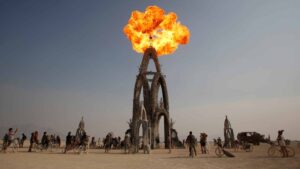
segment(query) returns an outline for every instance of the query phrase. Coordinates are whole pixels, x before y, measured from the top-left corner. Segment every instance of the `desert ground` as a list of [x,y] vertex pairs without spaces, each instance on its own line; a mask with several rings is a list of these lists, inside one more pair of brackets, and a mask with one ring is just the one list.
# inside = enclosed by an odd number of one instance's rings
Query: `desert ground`
[[[160,149],[152,150],[150,154],[143,154],[142,152],[137,154],[125,154],[120,150],[112,150],[108,153],[104,153],[104,149],[91,149],[86,153],[78,154],[71,151],[66,154],[62,154],[62,149],[56,149],[52,152],[48,151],[27,153],[28,148],[22,148],[14,153],[10,150],[6,153],[0,153],[0,169],[7,169],[70,169],[136,169],[166,169],[170,168],[175,169],[300,169],[300,148],[298,144],[292,142],[292,146],[296,151],[296,156],[291,158],[271,158],[267,156],[267,151],[270,145],[262,144],[259,146],[254,146],[253,152],[247,152],[240,150],[237,152],[230,150],[236,157],[232,158],[224,157],[218,158],[214,152],[214,146],[210,144],[209,146],[210,154],[199,154],[193,158],[188,158],[188,149],[172,149],[170,154],[168,149]],[[200,153],[200,148],[197,146],[197,152]]]

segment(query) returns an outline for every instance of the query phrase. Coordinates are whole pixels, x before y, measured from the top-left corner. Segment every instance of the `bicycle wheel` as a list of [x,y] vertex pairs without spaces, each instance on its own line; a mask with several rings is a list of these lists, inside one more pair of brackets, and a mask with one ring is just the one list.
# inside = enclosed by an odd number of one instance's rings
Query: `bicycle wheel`
[[253,145],[251,144],[245,146],[245,151],[248,152],[252,152],[253,150]]
[[8,143],[7,142],[3,142],[1,150],[2,151],[5,153],[6,153],[6,151],[9,147],[8,148]]
[[51,151],[49,152],[53,152],[54,146],[51,142],[48,147],[48,149]]
[[13,153],[14,152],[18,152],[19,145],[15,143],[13,143],[12,148]]
[[249,152],[253,152],[254,147],[251,143],[250,145]]
[[288,153],[288,157],[294,157],[295,155],[295,150],[292,148],[287,146],[286,148]]
[[34,151],[37,152],[42,152],[43,148],[41,144],[35,144],[34,147]]
[[276,156],[276,152],[279,151],[275,148],[277,147],[271,146],[268,150],[268,156],[271,157],[275,157]]
[[222,157],[224,153],[223,152],[222,148],[218,147],[215,149],[215,155],[216,153],[217,157]]
[[4,151],[2,152],[4,152],[5,143],[4,143],[0,145],[0,152]]

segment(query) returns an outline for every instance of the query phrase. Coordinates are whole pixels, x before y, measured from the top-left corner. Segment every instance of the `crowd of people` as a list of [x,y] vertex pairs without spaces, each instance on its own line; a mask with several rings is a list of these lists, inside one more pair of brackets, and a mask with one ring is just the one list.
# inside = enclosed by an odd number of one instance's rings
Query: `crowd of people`
[[[126,154],[130,152],[131,139],[129,135],[127,133],[122,141],[120,137],[114,137],[112,133],[108,133],[102,141],[99,137],[98,144],[93,136],[89,144],[89,136],[84,132],[80,135],[71,135],[71,131],[67,133],[64,152],[66,152],[72,149],[83,147],[85,151],[88,147],[93,148],[105,148],[105,152],[108,152],[111,148],[118,149],[124,149]],[[39,136],[39,131],[31,132],[30,143],[28,152],[32,152],[32,149],[37,147],[42,150],[43,149],[47,150],[51,146],[61,147],[61,139],[59,135],[50,135],[46,132],[44,132],[40,141]],[[23,132],[21,138],[15,138],[18,129],[9,128],[3,139],[3,143],[2,150],[5,152],[7,148],[14,144],[18,144],[18,147],[22,148],[27,137]],[[184,146],[187,146],[189,151],[189,156],[192,157],[197,156],[197,152],[196,148],[198,143],[196,138],[190,130],[188,137],[183,141]],[[286,141],[283,135],[284,130],[279,130],[276,142],[279,145],[283,155],[283,157],[288,157],[288,152],[286,146]],[[207,139],[208,135],[205,133],[200,133],[200,153],[205,154],[209,153],[208,148]],[[219,147],[223,148],[222,141],[220,137],[218,139],[214,139],[214,144]],[[235,148],[239,147],[239,142],[235,140]]]
[[42,150],[47,150],[51,145],[51,149],[54,146],[60,147],[61,145],[61,140],[59,135],[55,136],[56,135],[50,135],[46,133],[48,132],[44,132],[40,142],[39,136],[39,132],[37,131],[31,133],[29,149],[28,148],[28,152],[32,152],[32,149],[35,148]]
[[[196,149],[198,142],[197,143],[197,139],[193,134],[191,130],[189,133],[189,134],[185,140],[183,140],[184,145],[186,145],[188,147],[189,151],[189,156],[192,157],[197,156],[197,152]],[[200,150],[201,154],[206,154],[208,153],[207,140],[208,135],[205,133],[200,133],[200,142],[199,140],[200,146]]]
[[82,132],[81,134],[71,135],[71,132],[68,132],[68,135],[66,137],[66,141],[65,146],[64,153],[67,153],[67,151],[77,149],[80,151],[85,151],[85,153],[88,147],[89,136],[85,133],[87,132]]
[[[197,156],[197,149],[196,151],[197,143],[198,143],[196,138],[193,134],[191,130],[189,133],[189,134],[185,140],[183,140],[184,145],[185,145],[188,147],[189,151],[189,157],[192,157]],[[277,144],[279,146],[282,153],[282,157],[287,157],[289,156],[287,148],[287,143],[286,145],[287,139],[286,141],[283,135],[284,130],[279,130],[275,144]],[[200,142],[199,140],[200,146],[200,151],[202,154],[206,154],[208,153],[207,140],[207,136],[209,136],[205,133],[200,133]],[[250,144],[248,143],[241,143],[237,140],[235,140],[235,144],[233,148],[234,148],[236,152],[239,149],[249,149]],[[213,139],[214,143],[214,145],[219,147],[223,150],[224,146],[220,137],[216,138],[218,139]],[[271,144],[274,144],[274,143],[269,140],[270,145]]]
[[[38,147],[41,149],[48,149],[50,145],[52,145],[50,146],[57,145],[59,148],[61,145],[61,140],[59,136],[52,135],[48,135],[47,132],[44,132],[42,137],[40,142],[39,139],[39,135],[38,131],[34,131],[36,132],[32,132],[31,135],[29,142],[30,143],[29,147],[28,152],[32,152],[32,150],[34,147]],[[25,140],[27,140],[27,135],[26,137],[25,133],[22,133],[21,138],[15,136],[18,131],[18,129],[13,130],[13,128],[9,128],[7,133],[5,134],[3,140],[2,149],[5,153],[7,149],[7,148],[11,146],[13,143],[13,146],[17,146],[14,148],[23,148]]]

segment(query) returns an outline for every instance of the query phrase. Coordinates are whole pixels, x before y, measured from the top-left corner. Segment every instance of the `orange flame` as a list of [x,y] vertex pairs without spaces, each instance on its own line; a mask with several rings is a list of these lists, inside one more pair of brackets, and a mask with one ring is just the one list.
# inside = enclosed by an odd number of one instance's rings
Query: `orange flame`
[[133,11],[127,25],[125,26],[123,30],[125,34],[132,43],[133,50],[139,53],[143,53],[145,50],[151,46],[155,48],[158,56],[162,55],[171,54],[177,49],[179,44],[188,44],[190,35],[189,29],[185,26],[180,24],[180,22],[177,22],[177,16],[173,11],[165,15],[164,10],[156,6],[147,6],[145,13],[138,11]]

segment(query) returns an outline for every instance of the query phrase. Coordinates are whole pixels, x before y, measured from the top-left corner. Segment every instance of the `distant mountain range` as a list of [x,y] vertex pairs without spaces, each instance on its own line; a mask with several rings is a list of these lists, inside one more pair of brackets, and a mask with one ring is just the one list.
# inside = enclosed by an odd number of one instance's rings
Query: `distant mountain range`
[[13,128],[15,130],[17,128],[18,128],[18,132],[16,133],[16,137],[21,137],[22,133],[26,133],[25,134],[27,137],[29,139],[32,132],[36,131],[40,132],[39,133],[40,138],[45,130],[48,134],[52,134],[59,135],[61,138],[67,135],[60,132],[50,128],[47,128],[31,124],[22,124],[24,125],[19,125],[5,126],[1,126],[0,129],[0,138],[2,139],[4,137],[5,133],[7,133],[9,128]]

